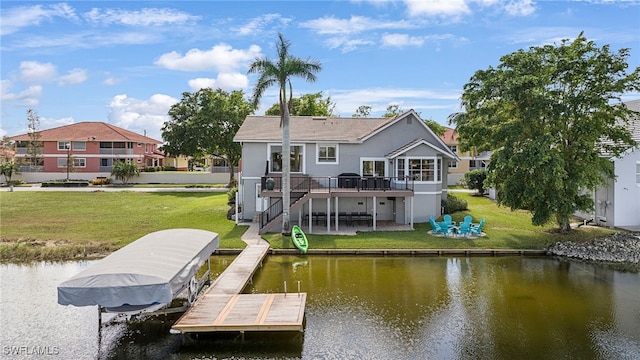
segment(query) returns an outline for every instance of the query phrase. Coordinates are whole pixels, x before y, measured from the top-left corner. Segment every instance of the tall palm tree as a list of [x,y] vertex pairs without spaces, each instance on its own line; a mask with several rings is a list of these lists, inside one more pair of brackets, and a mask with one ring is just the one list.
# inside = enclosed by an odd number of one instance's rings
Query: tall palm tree
[[[278,40],[276,44],[277,56],[275,62],[265,56],[256,58],[249,68],[248,73],[258,73],[259,77],[253,91],[253,103],[256,108],[266,89],[273,85],[279,85],[279,99],[282,133],[282,181],[283,203],[283,216],[282,233],[287,235],[290,231],[290,216],[289,212],[290,204],[290,140],[289,117],[292,92],[291,77],[301,77],[310,82],[316,82],[316,73],[321,70],[321,63],[311,59],[303,60],[289,54],[290,42],[284,38],[282,34],[278,34]],[[289,88],[289,97],[287,100],[287,84]]]

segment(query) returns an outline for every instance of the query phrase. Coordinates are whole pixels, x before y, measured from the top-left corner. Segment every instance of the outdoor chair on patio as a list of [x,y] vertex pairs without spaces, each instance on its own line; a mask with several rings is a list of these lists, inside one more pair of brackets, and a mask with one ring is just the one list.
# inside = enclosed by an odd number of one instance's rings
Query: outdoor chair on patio
[[450,229],[455,228],[456,224],[453,220],[452,222],[452,218],[450,215],[446,214],[443,217],[444,222],[446,223],[448,228]]
[[458,236],[464,236],[465,238],[470,234],[471,228],[471,223],[469,222],[462,222],[458,228]]
[[440,231],[440,227],[439,224],[436,223],[434,218],[432,215],[429,220],[432,230],[432,234],[435,235],[440,233],[444,234]]
[[485,222],[485,218],[482,218],[479,224],[476,226],[472,224],[470,230],[470,234],[474,235],[475,236],[481,236],[482,234],[482,229]]
[[446,238],[447,237],[449,236],[449,234],[453,234],[455,230],[455,226],[451,226],[450,228],[449,224],[445,221],[443,221],[439,223],[440,231],[440,233],[444,234]]
[[473,218],[471,215],[466,215],[463,220],[463,222],[467,223],[472,224]]

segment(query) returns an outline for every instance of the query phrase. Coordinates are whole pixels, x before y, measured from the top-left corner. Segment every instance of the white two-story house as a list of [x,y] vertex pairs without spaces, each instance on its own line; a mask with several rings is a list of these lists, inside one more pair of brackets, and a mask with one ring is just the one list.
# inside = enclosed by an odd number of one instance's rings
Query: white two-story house
[[[615,179],[608,179],[607,185],[599,187],[593,194],[594,208],[593,213],[576,213],[585,219],[592,219],[596,225],[624,228],[636,231],[640,229],[640,145],[628,150],[620,157],[603,156],[609,159],[614,165]],[[640,144],[640,116],[633,116],[629,122],[629,129],[635,141]],[[626,107],[640,114],[640,99],[625,102]]]
[[[413,226],[417,222],[427,222],[430,216],[441,216],[441,201],[446,198],[448,163],[459,159],[412,109],[393,118],[331,118],[304,116],[292,116],[290,120],[291,158],[291,201],[290,214],[292,223],[299,224],[312,234],[314,229],[329,233],[356,224],[367,226],[375,231],[378,223],[384,221]],[[282,130],[279,116],[248,116],[233,140],[242,144],[242,169],[239,181],[240,204],[244,220],[259,219],[261,232],[280,231],[282,207],[281,178],[282,160]]]

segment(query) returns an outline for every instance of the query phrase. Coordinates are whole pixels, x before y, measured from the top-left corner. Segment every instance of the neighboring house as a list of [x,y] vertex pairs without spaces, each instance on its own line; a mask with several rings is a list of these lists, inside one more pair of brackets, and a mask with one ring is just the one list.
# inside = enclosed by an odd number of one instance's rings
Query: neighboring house
[[[160,141],[102,122],[81,122],[73,124],[40,131],[39,142],[39,163],[37,167],[23,166],[22,172],[36,171],[48,173],[58,173],[70,171],[76,173],[110,173],[114,161],[131,161],[135,163],[142,169],[147,166],[162,166],[163,155],[157,151]],[[30,162],[28,151],[28,145],[31,139],[28,133],[8,138],[15,142],[16,160],[25,164]],[[67,166],[68,161],[71,166]]]
[[[639,229],[640,225],[640,146],[629,150],[619,158],[610,158],[614,165],[616,179],[608,180],[608,185],[597,189],[593,194],[595,208],[593,214],[576,214],[586,219],[594,219],[595,224],[609,227],[632,228]],[[634,140],[640,144],[640,117],[636,116],[630,123],[630,128]],[[640,112],[640,99],[624,103],[629,109]]]
[[[441,216],[441,200],[447,197],[447,162],[458,159],[414,111],[410,110],[393,118],[332,118],[301,116],[292,116],[290,121],[291,155],[291,222],[301,224],[308,232],[317,227],[330,232],[355,223],[363,223],[375,230],[379,220],[411,225],[416,222],[427,222],[430,216]],[[233,139],[242,144],[242,171],[239,181],[242,216],[245,220],[260,219],[261,233],[281,230],[281,174],[282,130],[279,116],[248,116]]]
[[165,156],[164,163],[165,166],[170,166],[175,167],[177,171],[188,171],[189,169],[189,159],[190,157],[183,155],[180,155],[176,156]]
[[15,156],[15,151],[12,149],[4,146],[0,146],[0,164],[7,162],[13,161]]
[[475,153],[470,151],[464,152],[460,151],[458,133],[453,129],[445,126],[445,133],[440,139],[448,146],[450,150],[458,156],[459,160],[455,161],[450,161],[448,165],[448,181],[447,185],[456,185],[462,180],[467,172],[478,169],[485,169],[489,161],[492,152],[487,152]]

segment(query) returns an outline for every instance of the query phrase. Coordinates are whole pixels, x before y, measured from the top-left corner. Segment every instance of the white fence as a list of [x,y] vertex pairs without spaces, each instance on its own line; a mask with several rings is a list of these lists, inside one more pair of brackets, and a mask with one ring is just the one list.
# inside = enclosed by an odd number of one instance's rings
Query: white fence
[[[229,173],[184,172],[166,172],[150,173],[142,172],[139,177],[133,177],[128,183],[149,184],[227,184],[229,181]],[[66,172],[56,173],[28,172],[23,172],[12,177],[13,180],[21,180],[27,183],[37,183],[55,180],[65,180],[67,176]],[[121,183],[110,176],[110,173],[70,173],[68,177],[72,180],[85,180],[90,181],[99,177],[104,177],[111,178],[112,183]],[[239,179],[237,173],[235,179]]]

